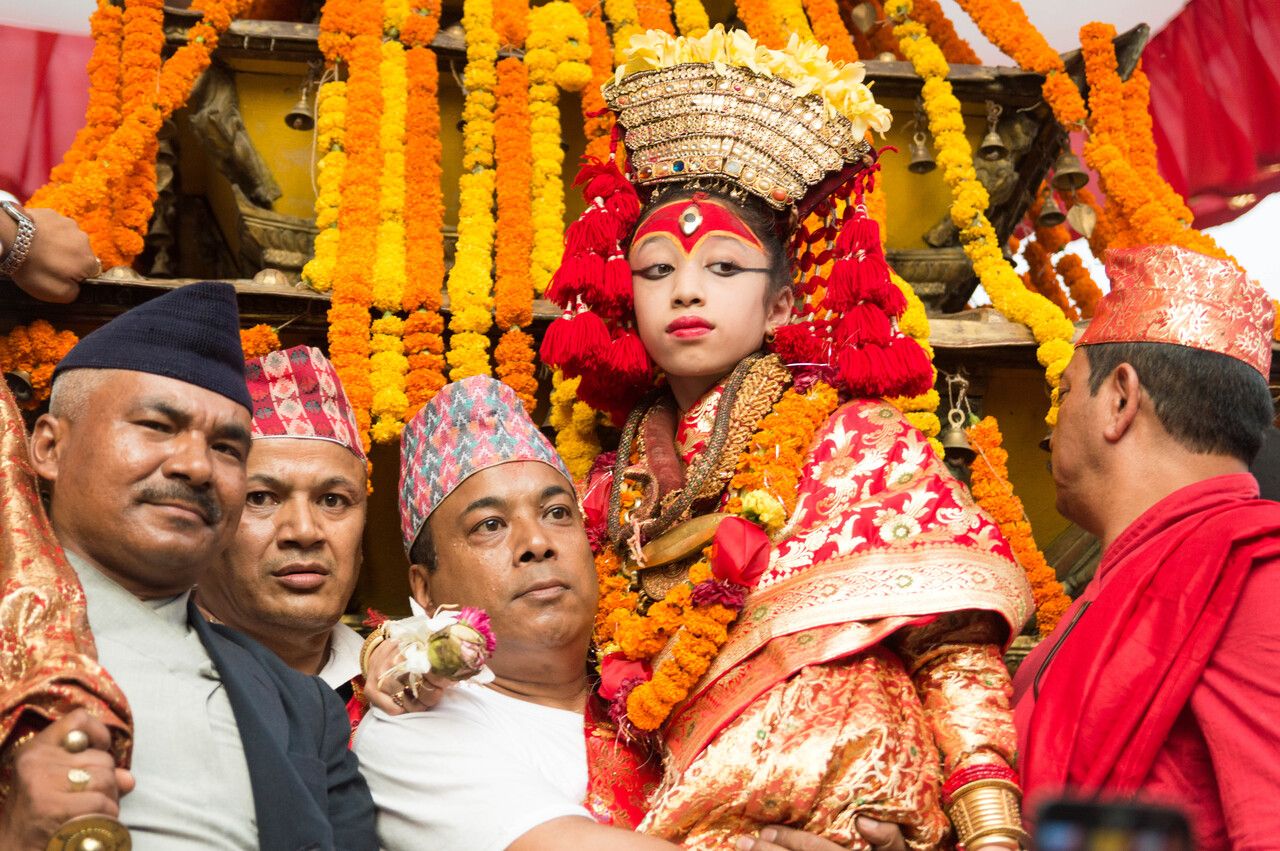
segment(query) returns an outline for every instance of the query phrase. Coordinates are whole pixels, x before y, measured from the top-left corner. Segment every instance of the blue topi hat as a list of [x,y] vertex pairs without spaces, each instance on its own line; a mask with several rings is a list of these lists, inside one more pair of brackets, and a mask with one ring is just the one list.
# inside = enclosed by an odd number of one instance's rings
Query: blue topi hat
[[70,370],[85,368],[130,370],[172,378],[221,394],[253,411],[244,376],[244,360],[239,331],[239,318],[235,289],[229,283],[199,282],[180,287],[125,312],[81,339],[56,366],[53,379]]

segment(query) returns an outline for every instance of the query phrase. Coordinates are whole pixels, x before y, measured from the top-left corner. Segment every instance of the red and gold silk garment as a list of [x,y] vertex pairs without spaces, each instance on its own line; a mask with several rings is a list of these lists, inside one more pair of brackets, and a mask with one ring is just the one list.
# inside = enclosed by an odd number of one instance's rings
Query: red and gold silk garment
[[[769,565],[707,673],[663,727],[666,780],[640,829],[691,848],[731,848],[735,837],[775,822],[797,826],[851,848],[866,848],[853,827],[857,814],[899,822],[911,848],[947,847],[952,832],[939,803],[941,784],[953,771],[977,762],[1013,763],[1016,739],[1000,645],[1019,630],[1032,608],[1029,586],[997,528],[942,466],[924,436],[883,400],[857,400],[840,407],[818,433],[806,459],[796,509],[779,536]],[[678,455],[697,446],[705,410],[697,405],[679,426]]]
[[588,785],[585,805],[598,823],[630,830],[635,829],[645,816],[649,801],[661,781],[661,769],[656,757],[619,739],[616,726],[608,720],[606,710],[593,698],[586,709],[584,730],[588,770]]
[[[55,538],[37,492],[36,479],[27,454],[27,438],[21,415],[7,387],[0,381],[0,763],[5,763],[14,744],[79,707],[105,722],[113,732],[112,747],[117,764],[127,768],[132,734],[130,711],[123,693],[96,660],[96,648],[89,629],[83,588]],[[0,779],[0,802],[7,793],[7,783]]]

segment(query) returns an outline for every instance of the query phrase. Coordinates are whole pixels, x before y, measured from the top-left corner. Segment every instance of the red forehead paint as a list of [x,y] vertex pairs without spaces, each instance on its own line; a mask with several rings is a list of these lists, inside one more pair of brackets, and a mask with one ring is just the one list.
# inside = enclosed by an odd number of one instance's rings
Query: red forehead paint
[[704,239],[713,236],[729,236],[740,240],[755,248],[763,250],[761,242],[744,222],[724,206],[696,195],[693,199],[678,201],[660,207],[639,226],[633,238],[633,245],[637,245],[647,237],[660,234],[668,237],[679,246],[686,256],[690,255]]

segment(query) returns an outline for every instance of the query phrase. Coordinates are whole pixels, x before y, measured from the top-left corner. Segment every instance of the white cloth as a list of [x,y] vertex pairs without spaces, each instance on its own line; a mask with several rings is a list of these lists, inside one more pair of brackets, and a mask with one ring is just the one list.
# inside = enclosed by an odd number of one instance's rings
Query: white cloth
[[258,845],[256,814],[248,768],[233,710],[219,675],[187,617],[188,592],[173,598],[142,601],[69,550],[68,559],[78,574],[86,594],[88,618],[101,663],[119,685],[131,705],[134,725],[132,768],[137,787],[121,801],[120,820],[131,830],[133,851],[256,851]]
[[553,819],[568,816],[591,817],[584,805],[588,778],[582,714],[530,703],[472,683],[464,683],[447,691],[438,706],[430,711],[390,717],[375,708],[365,716],[356,733],[354,747],[378,811],[378,838],[384,851],[417,851],[431,847],[456,851],[501,851],[529,830]]
[[335,690],[347,684],[361,673],[359,659],[364,639],[353,629],[340,622],[333,627],[331,633],[328,657],[318,676]]

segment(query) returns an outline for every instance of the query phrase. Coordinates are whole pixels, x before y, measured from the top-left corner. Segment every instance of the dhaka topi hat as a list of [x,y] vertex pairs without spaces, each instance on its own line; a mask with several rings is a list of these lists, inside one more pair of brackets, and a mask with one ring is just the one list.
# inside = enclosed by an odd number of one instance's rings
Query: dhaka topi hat
[[516,394],[509,386],[488,376],[473,376],[447,385],[405,425],[402,436],[400,490],[400,512],[403,543],[408,554],[428,517],[436,507],[470,476],[491,467],[515,461],[539,461],[554,467],[572,484],[572,477],[555,449],[529,417]]
[[117,369],[147,373],[174,379],[220,394],[252,411],[250,396],[244,381],[244,359],[239,330],[239,317],[234,286],[225,283],[201,282],[184,285],[126,311],[81,339],[56,366],[53,378],[74,369]]
[[292,438],[324,440],[342,445],[363,461],[367,461],[355,416],[340,380],[332,364],[318,348],[297,346],[246,360],[244,367],[244,376],[252,402],[252,439]]

